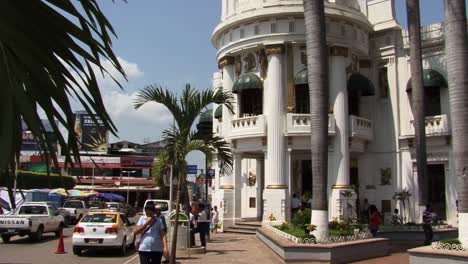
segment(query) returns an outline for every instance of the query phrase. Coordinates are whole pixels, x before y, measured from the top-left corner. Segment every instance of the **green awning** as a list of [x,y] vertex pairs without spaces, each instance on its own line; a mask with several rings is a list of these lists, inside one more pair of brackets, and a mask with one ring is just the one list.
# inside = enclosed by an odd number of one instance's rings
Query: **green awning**
[[[440,88],[444,87],[448,87],[448,85],[446,80],[443,75],[436,71],[431,69],[426,69],[424,70],[423,71],[423,78],[424,86],[425,88],[429,88],[440,87]],[[411,92],[412,88],[412,83],[410,78],[407,84],[406,91],[407,92]]]
[[222,117],[222,105],[219,105],[216,109],[215,111],[214,118],[219,119],[223,118]]
[[205,135],[211,134],[212,133],[213,125],[213,111],[212,109],[208,109],[200,115],[199,121],[196,127],[199,132]]
[[308,76],[307,69],[300,71],[296,76],[294,80],[294,84],[297,85],[309,84],[308,83]]
[[374,86],[370,80],[366,77],[364,75],[357,73],[353,73],[350,77],[348,81],[347,88],[349,93],[360,96],[374,96],[375,94],[375,90]]
[[242,90],[253,89],[263,89],[263,84],[260,78],[255,74],[251,72],[252,73],[247,73],[243,74],[235,81],[232,89],[232,93],[238,93],[242,91]]

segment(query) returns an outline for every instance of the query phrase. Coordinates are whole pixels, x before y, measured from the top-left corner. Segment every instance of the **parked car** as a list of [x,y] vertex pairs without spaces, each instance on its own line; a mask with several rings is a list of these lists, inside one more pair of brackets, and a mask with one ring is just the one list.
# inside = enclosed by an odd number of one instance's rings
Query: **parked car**
[[[154,202],[155,205],[159,205],[161,208],[161,215],[162,215],[166,218],[166,222],[169,218],[169,216],[171,212],[169,208],[170,201],[168,200],[153,199],[149,199],[145,201],[143,209],[144,208],[145,208],[148,202],[150,201]],[[143,214],[145,214],[144,209],[143,210]],[[182,206],[181,209],[182,211]]]
[[117,211],[123,213],[127,216],[130,217],[132,217],[136,215],[136,210],[130,205],[126,203],[120,202],[106,202],[106,208],[110,210]]
[[22,204],[13,215],[0,215],[0,233],[4,243],[8,243],[12,236],[18,235],[22,237],[27,235],[31,238],[37,241],[41,240],[43,234],[53,232],[58,237],[59,237],[65,225],[63,216],[60,215],[58,210],[45,202],[30,202]]
[[75,199],[72,199],[65,201],[62,208],[70,212],[73,222],[76,223],[87,213],[89,212],[90,208],[86,201]]
[[116,248],[120,249],[121,254],[125,256],[128,248],[132,248],[134,246],[135,238],[135,230],[134,223],[130,223],[127,217],[122,213],[109,210],[102,210],[98,211],[92,211],[86,214],[75,227],[72,239],[73,249],[73,253],[80,256],[83,250],[93,248]]
[[70,212],[62,208],[58,207],[56,202],[49,201],[48,200],[47,205],[53,206],[52,207],[59,212],[59,215],[63,216],[65,225],[70,225],[74,223],[73,218]]

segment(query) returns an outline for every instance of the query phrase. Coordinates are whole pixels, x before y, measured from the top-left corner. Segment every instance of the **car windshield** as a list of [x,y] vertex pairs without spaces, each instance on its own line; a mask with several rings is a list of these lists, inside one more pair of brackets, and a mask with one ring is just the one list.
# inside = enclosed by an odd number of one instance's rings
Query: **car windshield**
[[159,205],[161,207],[161,211],[164,212],[164,211],[168,211],[168,204],[165,202],[155,202],[155,205]]
[[83,223],[116,223],[117,214],[88,214],[80,221]]
[[83,208],[83,205],[81,201],[68,201],[64,203],[63,207],[68,208]]
[[47,208],[44,206],[22,206],[20,209],[19,214],[28,215],[40,215],[42,214],[47,215]]

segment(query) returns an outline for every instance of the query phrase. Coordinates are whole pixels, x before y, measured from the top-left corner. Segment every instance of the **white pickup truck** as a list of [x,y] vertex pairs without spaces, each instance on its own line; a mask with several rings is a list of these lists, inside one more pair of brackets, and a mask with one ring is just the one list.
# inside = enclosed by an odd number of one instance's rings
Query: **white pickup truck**
[[76,223],[85,215],[90,211],[90,209],[87,203],[88,202],[86,202],[82,200],[72,199],[73,200],[68,200],[64,203],[62,208],[68,211],[69,212],[73,222]]
[[0,215],[0,233],[4,243],[8,243],[11,237],[16,235],[23,236],[27,235],[31,238],[37,241],[41,241],[43,233],[47,233],[54,232],[57,237],[59,237],[65,224],[64,223],[64,219],[54,207],[44,202],[28,202],[30,203],[25,203],[15,210],[14,215]]

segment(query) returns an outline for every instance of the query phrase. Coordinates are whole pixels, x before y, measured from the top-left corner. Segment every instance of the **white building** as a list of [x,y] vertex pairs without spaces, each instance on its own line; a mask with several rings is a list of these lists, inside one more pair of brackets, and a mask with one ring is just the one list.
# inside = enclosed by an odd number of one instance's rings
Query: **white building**
[[[220,71],[214,74],[214,87],[233,92],[237,98],[235,112],[232,116],[225,108],[215,109],[214,131],[232,143],[234,162],[233,174],[216,178],[212,203],[218,206],[225,228],[240,219],[256,219],[266,221],[271,214],[279,221],[290,218],[290,198],[294,193],[300,196],[312,190],[310,147],[310,129],[309,100],[306,69],[304,25],[302,0],[222,0],[221,21],[212,34],[212,43],[216,49]],[[327,40],[329,48],[329,86],[330,92],[328,185],[329,217],[344,217],[347,213],[346,206],[355,207],[357,198],[361,207],[365,198],[388,216],[396,207],[403,211],[403,206],[392,199],[395,192],[408,189],[411,195],[403,213],[407,221],[420,222],[424,205],[419,204],[414,142],[413,116],[410,103],[411,96],[408,35],[396,21],[394,0],[330,0],[325,3]],[[455,178],[452,161],[450,119],[444,47],[443,24],[435,24],[422,28],[424,77],[426,97],[426,126],[429,184],[432,191],[431,201],[437,214],[450,225],[457,225]],[[358,191],[345,198],[344,192],[351,190],[356,186]]]

